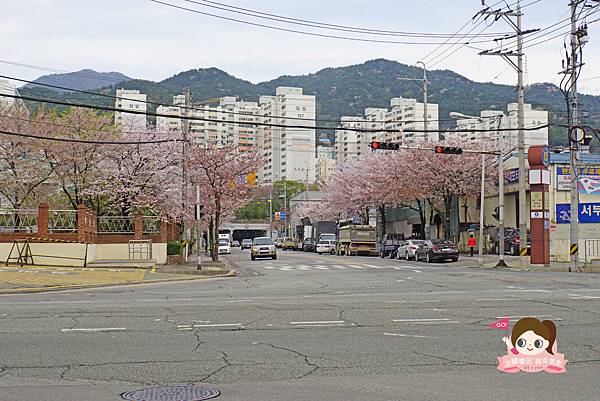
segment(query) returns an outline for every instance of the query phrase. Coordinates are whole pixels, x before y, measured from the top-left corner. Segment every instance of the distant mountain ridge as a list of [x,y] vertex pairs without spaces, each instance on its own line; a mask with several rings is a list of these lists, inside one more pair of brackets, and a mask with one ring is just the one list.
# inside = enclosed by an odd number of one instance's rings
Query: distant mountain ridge
[[[273,80],[256,84],[237,78],[217,68],[195,69],[179,73],[160,82],[141,80],[128,80],[118,84],[112,83],[92,92],[114,95],[116,88],[137,89],[147,94],[149,101],[170,105],[174,95],[181,94],[184,88],[189,88],[195,101],[228,96],[237,96],[243,100],[256,101],[260,95],[273,95],[277,86],[294,86],[303,88],[305,94],[317,95],[317,120],[339,120],[340,116],[362,114],[367,107],[389,107],[390,98],[399,97],[422,99],[422,92],[414,82],[398,80],[397,77],[422,77],[422,69],[383,59],[377,59],[350,66],[324,69],[312,74],[297,76],[282,76]],[[472,81],[461,75],[449,70],[428,71],[429,87],[429,102],[439,104],[440,129],[448,129],[455,125],[448,113],[455,111],[478,116],[480,111],[488,109],[505,110],[508,103],[516,102],[516,90],[514,86]],[[549,111],[551,120],[564,124],[565,108],[564,98],[556,86],[547,82],[527,86],[524,99],[535,108],[542,108]],[[86,103],[109,105],[115,104],[110,98],[72,92],[60,93],[41,87],[29,87],[24,91],[30,94]],[[600,96],[581,95],[580,99],[584,124],[600,124]],[[550,130],[550,145],[563,145],[567,143],[567,136],[564,129],[553,126]],[[323,130],[318,133],[332,137],[335,126],[329,125],[332,129]],[[155,106],[150,105],[148,110],[154,110]]]
[[[100,72],[90,69],[84,69],[79,71],[67,73],[61,73],[45,75],[38,78],[32,82],[58,86],[80,90],[92,90],[114,85],[126,81],[133,79],[119,72]],[[26,88],[34,88],[39,86],[27,83]],[[63,92],[62,90],[56,89],[56,91]]]

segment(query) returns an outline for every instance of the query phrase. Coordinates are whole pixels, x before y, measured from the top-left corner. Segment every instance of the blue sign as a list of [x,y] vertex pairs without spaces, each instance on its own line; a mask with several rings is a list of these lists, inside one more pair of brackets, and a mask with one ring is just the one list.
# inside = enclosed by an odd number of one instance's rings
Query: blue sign
[[515,168],[505,171],[505,184],[513,184],[519,182],[519,168]]
[[[600,223],[600,203],[579,203],[579,223]],[[571,204],[556,204],[556,219],[558,224],[566,224],[570,223],[571,211],[570,212]]]
[[282,220],[286,220],[286,212],[284,211],[280,212],[279,213],[279,219]]

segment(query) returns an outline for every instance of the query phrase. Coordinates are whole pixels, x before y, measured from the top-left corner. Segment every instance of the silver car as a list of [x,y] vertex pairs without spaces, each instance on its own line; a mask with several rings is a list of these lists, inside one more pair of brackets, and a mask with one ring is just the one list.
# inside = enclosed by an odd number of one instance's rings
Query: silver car
[[416,240],[410,239],[412,240],[407,240],[401,243],[397,250],[397,255],[398,259],[403,259],[408,260],[415,259],[416,255],[416,250],[426,242],[423,240]]

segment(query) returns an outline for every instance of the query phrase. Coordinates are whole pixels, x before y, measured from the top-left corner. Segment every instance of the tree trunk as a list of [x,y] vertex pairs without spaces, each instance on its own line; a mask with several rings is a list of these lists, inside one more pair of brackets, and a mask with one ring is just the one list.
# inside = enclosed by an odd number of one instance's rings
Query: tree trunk
[[427,238],[426,237],[425,230],[426,219],[424,207],[424,203],[421,202],[421,200],[417,200],[417,205],[420,221],[420,229],[419,236],[423,239]]
[[217,263],[219,257],[218,250],[219,232],[221,208],[220,202],[220,198],[216,196],[215,201],[215,211],[214,218],[215,216],[214,233],[213,244],[212,261]]
[[210,254],[212,259],[214,236],[214,221],[212,217],[211,217],[209,221],[208,228],[208,232],[207,245],[206,243],[207,248],[210,252]]
[[444,235],[444,239],[451,240],[451,224],[452,206],[453,194],[446,194],[444,197],[444,217],[443,221]]
[[386,216],[385,205],[383,205],[379,207],[379,212],[381,216],[381,236],[387,234],[386,220]]

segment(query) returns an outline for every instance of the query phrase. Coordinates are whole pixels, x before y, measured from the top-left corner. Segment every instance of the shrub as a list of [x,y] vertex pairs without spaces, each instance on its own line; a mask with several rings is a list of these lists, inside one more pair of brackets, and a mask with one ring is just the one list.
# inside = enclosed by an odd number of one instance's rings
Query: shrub
[[167,255],[180,255],[182,251],[182,246],[180,242],[176,240],[172,240],[174,241],[168,241],[167,244]]

